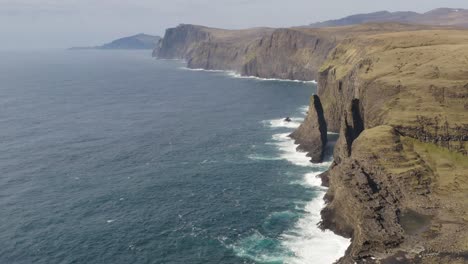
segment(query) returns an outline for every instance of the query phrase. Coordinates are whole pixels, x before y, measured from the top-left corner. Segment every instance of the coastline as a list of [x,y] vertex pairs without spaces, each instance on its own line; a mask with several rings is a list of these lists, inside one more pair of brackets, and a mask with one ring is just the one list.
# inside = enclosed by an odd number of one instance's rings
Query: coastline
[[[322,223],[327,221],[323,216],[321,212],[326,208],[327,202],[326,198],[328,187],[324,185],[322,175],[328,171],[333,163],[333,151],[336,140],[327,143],[327,155],[322,163],[314,164],[311,162],[307,152],[298,150],[300,144],[290,137],[290,133],[298,128],[305,121],[301,116],[301,120],[297,120],[298,118],[292,117],[292,124],[283,121],[283,119],[271,120],[268,121],[270,127],[285,128],[293,129],[287,133],[273,135],[274,144],[279,144],[279,150],[284,153],[279,158],[301,167],[308,167],[312,170],[304,176],[304,185],[314,189],[318,189],[319,195],[308,204],[306,209],[307,215],[303,218],[299,219],[295,228],[305,232],[304,237],[298,237],[294,234],[283,234],[284,244],[289,248],[293,250],[296,257],[288,260],[288,263],[305,264],[308,263],[299,260],[309,260],[313,259],[316,261],[324,257],[320,252],[316,254],[314,249],[319,245],[327,245],[326,240],[330,243],[336,245],[330,249],[330,245],[326,246],[321,250],[329,250],[327,257],[335,254],[333,262],[338,261],[343,258],[351,243],[351,239],[342,234],[331,229],[324,229]],[[197,68],[194,69],[187,66],[177,68],[186,71],[217,73],[222,73],[231,78],[248,79],[260,81],[272,81],[318,84],[316,80],[310,81],[293,80],[287,79],[263,78],[252,76],[243,76],[235,71],[229,70],[221,70]],[[305,118],[310,111],[310,105],[301,107],[302,113]],[[187,64],[187,61],[183,59],[155,59],[162,60],[178,61]],[[340,134],[331,131],[327,131],[328,136],[336,136]]]
[[[326,130],[339,134],[333,156],[334,160],[327,174],[330,187],[326,195],[326,208],[322,210],[323,226],[352,239],[351,246],[337,263],[377,263],[403,257],[405,261],[423,261],[437,263],[458,260],[468,249],[465,242],[468,231],[462,233],[460,227],[466,227],[468,201],[459,195],[468,191],[466,178],[468,149],[467,74],[459,70],[468,66],[464,59],[468,53],[468,31],[463,29],[449,29],[437,27],[391,23],[371,23],[361,25],[321,29],[301,28],[280,29],[269,31],[218,30],[192,25],[184,25],[167,30],[168,36],[152,54],[156,57],[186,59],[188,68],[215,69],[231,69],[241,75],[294,80],[317,80],[318,89],[314,111],[310,111],[298,138],[306,143],[324,142]],[[405,212],[415,212],[419,215],[430,216],[431,221],[419,228],[420,232],[414,233],[404,225]],[[305,151],[323,151],[323,147]],[[414,247],[422,249],[415,253]],[[309,154],[318,158],[316,153]]]
[[[286,122],[282,119],[262,121],[264,124],[268,123],[271,128],[286,128],[294,130],[287,133],[277,134],[273,135],[273,140],[283,154],[278,157],[298,166],[311,168],[311,172],[304,175],[304,185],[318,190],[318,197],[313,199],[306,207],[306,216],[298,220],[295,228],[305,233],[301,237],[297,237],[294,233],[288,234],[283,234],[284,244],[294,252],[296,258],[290,259],[288,263],[306,264],[308,260],[319,261],[316,263],[321,263],[330,256],[334,256],[333,262],[337,261],[344,256],[351,243],[351,239],[330,229],[322,229],[321,224],[327,220],[323,218],[321,212],[326,208],[326,196],[328,188],[323,183],[323,179],[321,175],[327,172],[333,163],[333,151],[336,140],[328,142],[327,147],[327,154],[323,162],[316,164],[311,163],[307,152],[301,151],[297,148],[301,145],[290,137],[290,132],[294,131],[304,122],[303,118],[292,117],[292,122]],[[273,81],[317,84],[317,81],[305,81],[284,79],[262,78],[251,76],[242,76],[234,71],[221,70],[193,69],[186,67],[180,67],[179,69],[188,71],[203,72],[222,73],[232,78],[249,79],[261,81]],[[303,106],[300,111],[305,117],[309,112],[309,106]],[[328,136],[337,136],[338,133],[327,131]],[[321,244],[324,248],[320,252],[316,251]],[[328,250],[327,255],[323,255],[323,250]],[[264,158],[250,157],[252,159],[257,159],[261,160]]]
[[[246,79],[252,79],[260,81],[273,81],[286,82],[307,83],[317,84],[317,81],[314,80],[308,81],[297,80],[291,79],[267,78],[263,78],[255,76],[243,75],[238,72],[230,70],[209,70],[201,68],[180,67],[179,69],[183,70],[192,71],[215,72],[213,73],[224,73],[229,76],[233,78]],[[179,60],[183,62],[185,60]]]
[[[285,160],[292,164],[303,168],[307,168],[308,172],[303,175],[303,179],[298,183],[308,188],[312,189],[317,196],[307,203],[304,209],[305,213],[302,217],[298,219],[293,229],[282,234],[282,243],[294,253],[294,257],[286,259],[286,263],[298,264],[316,263],[332,263],[338,260],[344,256],[351,243],[350,239],[335,233],[331,230],[323,230],[320,226],[323,220],[321,216],[321,211],[325,208],[326,204],[325,196],[328,188],[323,185],[320,175],[326,172],[333,163],[333,148],[336,141],[332,140],[328,143],[325,159],[322,163],[312,164],[306,152],[302,152],[297,150],[298,145],[289,136],[290,133],[281,133],[273,135],[272,139],[280,154],[278,158]],[[286,128],[292,130],[297,129],[300,123],[295,123],[295,126],[280,119],[261,122],[271,128]],[[298,117],[292,117],[293,123]]]

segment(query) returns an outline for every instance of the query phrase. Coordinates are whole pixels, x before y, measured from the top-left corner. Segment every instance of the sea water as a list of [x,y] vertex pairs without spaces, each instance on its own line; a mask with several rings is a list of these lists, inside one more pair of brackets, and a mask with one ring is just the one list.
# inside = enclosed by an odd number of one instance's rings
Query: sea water
[[[315,91],[315,84],[246,78],[223,72],[186,71],[180,61],[155,61],[147,51],[30,51],[25,52],[2,52],[0,64],[0,209],[0,263],[331,263],[341,257],[349,244],[348,240],[317,228],[325,192],[316,176],[327,169],[331,161],[329,151],[326,163],[315,165],[310,163],[304,153],[298,153],[289,135],[304,118],[309,98]],[[282,121],[289,115],[293,122]]]

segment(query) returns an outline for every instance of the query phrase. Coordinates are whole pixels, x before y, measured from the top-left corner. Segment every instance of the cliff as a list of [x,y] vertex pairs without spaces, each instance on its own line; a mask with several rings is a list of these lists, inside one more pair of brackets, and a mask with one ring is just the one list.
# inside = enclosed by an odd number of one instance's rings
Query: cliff
[[329,205],[322,211],[323,227],[352,238],[352,244],[341,263],[464,263],[468,260],[468,196],[468,159],[467,155],[468,125],[468,65],[468,31],[438,28],[357,36],[342,42],[335,48],[320,69],[318,94],[321,99],[329,129],[341,133],[335,149],[335,161],[327,174],[326,181],[330,187],[326,196]]
[[224,30],[192,25],[181,25],[167,30],[165,36],[153,53],[154,57],[165,59],[186,59],[188,68],[197,68],[235,71],[242,75],[270,78],[292,79],[309,81],[317,79],[317,72],[331,50],[336,46],[337,38],[344,38],[342,29],[331,33],[328,29],[312,30],[297,28],[280,29],[260,28],[241,30]]
[[226,70],[235,71],[242,75],[259,77],[310,81],[319,79],[318,72],[332,50],[341,42],[354,36],[374,34],[378,32],[390,32],[421,29],[425,27],[414,25],[388,24],[372,24],[349,27],[325,28],[315,29],[299,27],[278,29],[264,28],[256,28],[241,30],[230,30],[211,28],[194,25],[183,24],[173,28],[167,29],[164,37],[153,51],[153,57],[161,59],[182,59],[186,61],[189,68],[199,68],[211,70]]
[[189,67],[211,69],[234,70],[242,74],[268,78],[318,80],[318,94],[312,98],[308,115],[299,129],[291,135],[299,145],[299,150],[307,151],[313,162],[321,161],[326,140],[324,130],[341,133],[334,151],[334,163],[323,178],[329,187],[326,197],[327,207],[322,211],[323,221],[322,226],[352,239],[352,244],[339,263],[466,263],[468,259],[468,172],[467,142],[468,135],[468,31],[448,28],[385,23],[329,28],[312,29],[308,28],[232,30],[212,29],[198,26],[184,25],[168,30],[164,39],[154,51],[155,57],[186,59]]

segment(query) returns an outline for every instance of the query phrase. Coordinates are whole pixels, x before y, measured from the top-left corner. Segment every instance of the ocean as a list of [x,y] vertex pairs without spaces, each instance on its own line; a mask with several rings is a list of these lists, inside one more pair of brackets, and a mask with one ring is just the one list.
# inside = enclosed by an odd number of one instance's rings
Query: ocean
[[[243,78],[231,73],[213,71],[187,70],[182,61],[154,60],[148,51],[20,51],[1,53],[0,70],[0,263],[285,263],[331,263],[341,257],[349,245],[349,240],[317,228],[325,190],[316,176],[327,169],[331,162],[331,145],[328,150],[327,161],[321,164],[311,164],[305,154],[296,152],[294,143],[288,136],[300,123],[305,116],[309,99],[316,89],[313,83]],[[282,121],[289,115],[293,122]]]

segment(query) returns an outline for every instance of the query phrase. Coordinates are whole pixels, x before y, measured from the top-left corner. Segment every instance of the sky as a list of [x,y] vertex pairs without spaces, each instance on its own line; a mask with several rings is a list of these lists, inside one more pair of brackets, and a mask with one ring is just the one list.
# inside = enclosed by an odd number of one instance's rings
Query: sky
[[38,49],[67,48],[73,46],[89,46],[101,44],[120,37],[143,33],[158,35],[163,35],[166,28],[173,27],[181,23],[202,25],[223,28],[242,28],[262,26],[275,27],[284,27],[304,25],[314,22],[340,18],[348,15],[385,10],[392,11],[410,11],[425,12],[438,7],[468,8],[468,0],[398,0],[386,1],[364,0],[204,0],[0,0],[0,49]]

